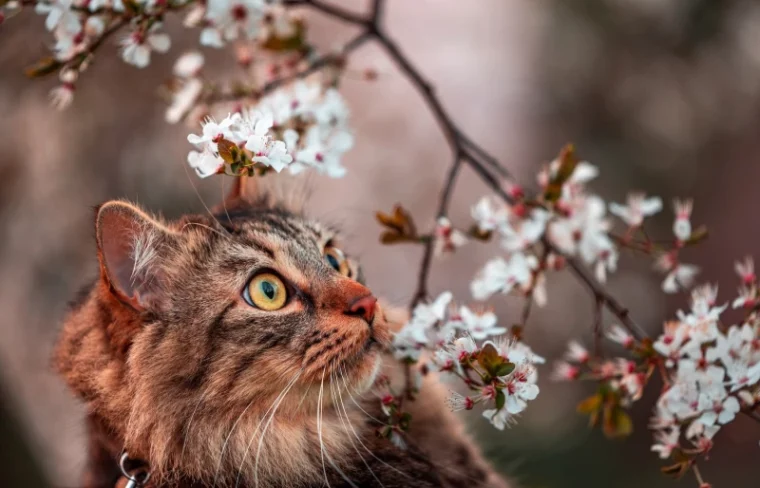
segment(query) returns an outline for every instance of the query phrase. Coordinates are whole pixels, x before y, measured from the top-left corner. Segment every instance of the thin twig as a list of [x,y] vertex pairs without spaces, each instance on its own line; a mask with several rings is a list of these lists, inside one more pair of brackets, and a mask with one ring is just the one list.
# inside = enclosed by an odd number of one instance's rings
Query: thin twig
[[601,357],[602,349],[602,310],[605,302],[596,294],[595,299],[593,326],[594,342],[594,352],[596,357]]
[[[435,241],[434,235],[425,242],[416,289],[410,307],[412,309],[428,296],[427,282],[430,269]],[[448,175],[444,186],[440,194],[436,220],[446,215],[449,203],[452,195],[455,182],[463,161],[463,159],[457,152],[449,169]]]

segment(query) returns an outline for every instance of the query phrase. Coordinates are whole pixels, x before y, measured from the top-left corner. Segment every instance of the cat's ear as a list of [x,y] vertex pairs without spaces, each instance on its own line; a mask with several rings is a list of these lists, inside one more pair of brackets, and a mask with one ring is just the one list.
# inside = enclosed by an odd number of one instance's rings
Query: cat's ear
[[149,307],[154,298],[161,280],[157,274],[161,272],[161,266],[154,261],[160,258],[164,250],[176,242],[177,234],[163,224],[135,206],[125,202],[111,200],[98,208],[96,220],[96,236],[102,276],[106,279],[112,291],[123,302],[138,310],[142,310]]

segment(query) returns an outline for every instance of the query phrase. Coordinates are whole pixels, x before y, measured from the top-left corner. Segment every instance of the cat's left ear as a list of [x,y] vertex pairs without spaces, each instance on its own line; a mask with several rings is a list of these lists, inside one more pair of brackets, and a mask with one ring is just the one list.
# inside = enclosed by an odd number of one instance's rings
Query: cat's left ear
[[164,268],[155,260],[161,259],[163,253],[177,243],[177,234],[160,222],[132,204],[120,201],[112,201],[99,206],[96,219],[96,236],[102,277],[106,280],[112,291],[120,300],[137,310],[143,310],[150,307],[155,300],[162,280],[160,274]]

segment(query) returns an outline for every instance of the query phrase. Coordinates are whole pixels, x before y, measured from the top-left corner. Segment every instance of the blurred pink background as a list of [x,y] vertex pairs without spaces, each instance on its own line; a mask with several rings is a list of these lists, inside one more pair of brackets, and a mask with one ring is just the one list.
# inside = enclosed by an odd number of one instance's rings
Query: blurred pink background
[[[722,299],[734,296],[733,260],[758,252],[760,237],[754,209],[760,208],[759,179],[760,7],[749,1],[581,0],[480,0],[476,3],[451,0],[388,1],[386,28],[430,80],[461,128],[501,159],[528,188],[534,184],[536,171],[568,141],[576,142],[581,155],[599,166],[603,175],[591,187],[610,200],[622,201],[628,189],[644,189],[669,201],[675,196],[696,196],[695,222],[708,224],[711,239],[685,256],[703,268],[702,280],[721,283]],[[221,179],[200,180],[185,168],[187,127],[166,125],[156,87],[169,76],[173,59],[196,42],[196,33],[184,32],[176,21],[168,23],[175,42],[168,55],[157,55],[144,73],[119,61],[112,42],[81,80],[73,107],[61,114],[49,108],[47,93],[55,80],[26,80],[22,69],[46,53],[50,39],[39,16],[26,12],[0,26],[0,257],[0,380],[4,386],[3,400],[13,419],[8,428],[27,443],[33,462],[6,462],[22,444],[0,435],[0,465],[26,484],[76,486],[84,457],[83,410],[51,372],[48,359],[68,299],[96,272],[91,207],[110,198],[128,198],[169,217],[202,210],[222,198]],[[366,46],[350,62],[358,74],[342,88],[352,110],[357,143],[346,159],[349,175],[343,180],[309,177],[311,215],[342,225],[375,293],[401,305],[409,302],[422,249],[406,246],[380,246],[374,213],[401,201],[421,225],[432,223],[438,192],[451,157],[436,123],[414,90],[376,46]],[[636,433],[625,441],[606,441],[575,412],[575,404],[591,392],[592,385],[551,384],[548,366],[540,371],[542,392],[515,429],[499,433],[476,415],[465,418],[498,468],[528,487],[675,487],[660,473],[646,425],[654,397],[650,395],[635,406]],[[548,307],[533,312],[526,334],[536,351],[550,359],[558,357],[570,337],[589,339],[593,301],[569,274],[550,284]],[[659,277],[642,258],[625,255],[608,288],[631,308],[637,321],[653,332],[679,308],[687,307],[684,295],[665,300],[659,289]],[[702,471],[716,486],[757,487],[760,426],[742,417],[719,434],[715,454]],[[435,261],[431,277],[432,293],[450,289],[463,300],[469,297],[468,282],[498,247],[473,243],[445,261]],[[450,213],[453,223],[468,226],[470,205],[488,191],[468,169],[459,180]],[[350,28],[311,14],[313,37],[326,49],[351,36]],[[492,302],[507,326],[519,315],[520,300],[499,297]],[[210,66],[232,66],[230,55],[205,49]],[[669,211],[654,219],[659,235],[670,235]],[[377,82],[359,81],[358,71],[371,66],[381,72]],[[361,12],[366,2],[336,2]]]

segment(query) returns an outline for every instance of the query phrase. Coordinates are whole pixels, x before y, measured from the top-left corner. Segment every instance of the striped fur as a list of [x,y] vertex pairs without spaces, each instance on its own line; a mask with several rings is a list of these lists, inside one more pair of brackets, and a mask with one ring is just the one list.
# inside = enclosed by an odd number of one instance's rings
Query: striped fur
[[[370,387],[383,361],[382,351],[389,341],[391,324],[380,309],[371,324],[345,311],[353,299],[370,293],[360,281],[336,273],[323,258],[324,245],[340,242],[335,231],[262,199],[256,203],[232,202],[215,217],[189,216],[172,223],[161,221],[124,202],[111,202],[100,208],[97,220],[101,271],[99,279],[76,301],[65,321],[55,357],[57,368],[75,393],[87,404],[91,432],[90,467],[85,480],[88,487],[114,486],[117,476],[115,459],[122,448],[151,464],[154,486],[318,486],[326,482],[333,486],[388,486],[458,486],[466,479],[503,487],[463,435],[457,422],[443,409],[442,397],[437,405],[415,402],[413,415],[429,419],[413,429],[409,451],[401,452],[373,434],[377,426],[366,415],[380,416]],[[269,313],[249,306],[240,296],[251,275],[261,269],[274,270],[284,278],[293,297],[283,309]],[[114,225],[129,243],[129,282],[120,281],[106,250]],[[352,262],[353,277],[358,277],[358,266]],[[135,298],[123,290],[135,288]]]

